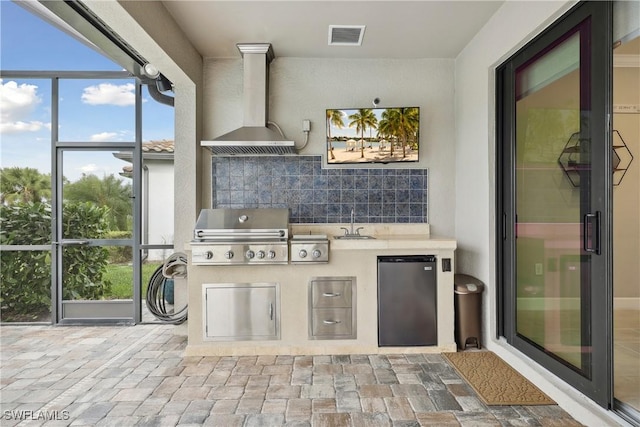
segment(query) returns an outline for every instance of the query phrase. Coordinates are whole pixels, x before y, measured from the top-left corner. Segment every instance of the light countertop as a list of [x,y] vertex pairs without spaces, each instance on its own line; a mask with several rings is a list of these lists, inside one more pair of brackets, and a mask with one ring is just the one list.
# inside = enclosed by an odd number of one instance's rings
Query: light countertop
[[429,224],[354,224],[354,228],[363,227],[359,234],[375,237],[372,239],[335,239],[334,236],[341,236],[344,232],[341,227],[350,228],[350,224],[293,224],[291,231],[293,235],[323,234],[329,237],[331,250],[370,250],[393,249],[456,249],[456,241],[451,238],[430,235]]

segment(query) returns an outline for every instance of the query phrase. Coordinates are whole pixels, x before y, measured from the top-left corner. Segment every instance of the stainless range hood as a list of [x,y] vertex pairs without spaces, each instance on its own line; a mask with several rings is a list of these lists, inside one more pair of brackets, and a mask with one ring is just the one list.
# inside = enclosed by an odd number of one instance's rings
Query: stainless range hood
[[236,44],[243,57],[243,66],[244,70],[243,81],[243,127],[218,137],[213,140],[201,141],[201,146],[207,147],[215,154],[296,154],[294,141],[286,140],[282,134],[267,127],[268,121],[268,98],[269,64],[274,58],[273,50],[270,43],[254,43],[250,44]]

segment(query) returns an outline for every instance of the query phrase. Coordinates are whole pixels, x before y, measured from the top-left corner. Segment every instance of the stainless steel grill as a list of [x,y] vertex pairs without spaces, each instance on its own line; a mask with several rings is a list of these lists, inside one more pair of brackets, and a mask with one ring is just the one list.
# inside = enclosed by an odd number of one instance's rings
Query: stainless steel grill
[[289,260],[288,242],[289,232],[288,209],[268,208],[270,209],[212,209],[202,210],[197,221],[192,242],[192,261],[194,265],[231,265],[254,264],[287,264]]

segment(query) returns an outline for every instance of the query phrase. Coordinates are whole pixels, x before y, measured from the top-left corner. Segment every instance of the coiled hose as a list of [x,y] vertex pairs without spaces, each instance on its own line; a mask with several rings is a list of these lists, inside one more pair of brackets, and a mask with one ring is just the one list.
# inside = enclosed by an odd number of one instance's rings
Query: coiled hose
[[159,320],[164,323],[179,325],[183,323],[187,320],[187,314],[188,304],[178,311],[172,310],[168,311],[166,305],[165,297],[167,280],[177,277],[186,277],[187,273],[187,256],[183,253],[174,253],[165,262],[154,271],[149,281],[146,294],[146,304],[149,311]]

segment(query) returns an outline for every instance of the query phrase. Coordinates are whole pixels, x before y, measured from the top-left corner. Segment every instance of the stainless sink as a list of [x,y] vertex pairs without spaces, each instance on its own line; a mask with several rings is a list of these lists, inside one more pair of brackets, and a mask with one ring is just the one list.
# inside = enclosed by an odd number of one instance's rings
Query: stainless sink
[[345,240],[360,240],[375,239],[375,237],[367,235],[337,235],[339,236],[334,236],[334,239]]
[[344,234],[340,235],[334,236],[334,239],[345,240],[361,240],[376,239],[372,236],[360,234],[360,230],[364,229],[364,227],[360,227],[354,228],[355,213],[353,208],[351,214],[350,228],[344,227],[340,227],[341,230],[344,230]]

